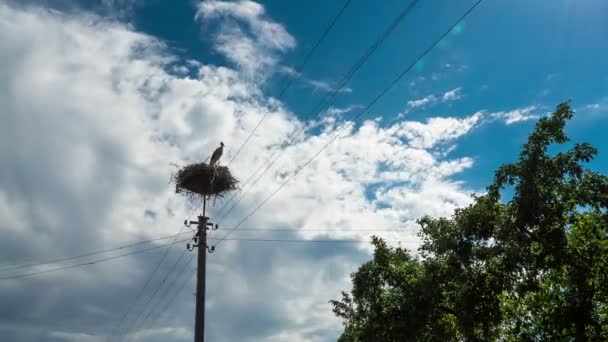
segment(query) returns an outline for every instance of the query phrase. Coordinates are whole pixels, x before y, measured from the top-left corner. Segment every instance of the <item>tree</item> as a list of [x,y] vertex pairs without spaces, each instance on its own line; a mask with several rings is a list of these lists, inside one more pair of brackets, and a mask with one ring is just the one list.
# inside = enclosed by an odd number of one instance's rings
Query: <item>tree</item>
[[[340,341],[577,341],[608,341],[608,178],[583,167],[598,151],[587,143],[575,144],[565,152],[551,154],[547,151],[552,144],[563,145],[569,142],[564,130],[565,124],[574,115],[568,103],[561,103],[552,115],[540,119],[521,152],[517,162],[500,167],[485,194],[474,197],[471,206],[456,210],[450,218],[420,218],[422,243],[417,258],[404,249],[388,247],[381,239],[373,238],[374,257],[352,275],[353,289],[349,294],[342,292],[342,299],[331,301],[334,313],[343,319],[345,328]],[[513,198],[503,198],[506,187],[514,190]]]

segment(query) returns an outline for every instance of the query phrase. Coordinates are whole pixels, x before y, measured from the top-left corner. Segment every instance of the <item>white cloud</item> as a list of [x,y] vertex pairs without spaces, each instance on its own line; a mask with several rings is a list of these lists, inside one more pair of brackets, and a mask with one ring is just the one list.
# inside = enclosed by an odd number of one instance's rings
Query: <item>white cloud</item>
[[408,101],[407,104],[408,108],[412,109],[416,108],[427,107],[435,104],[439,102],[448,102],[458,100],[462,98],[461,92],[461,88],[459,87],[446,92],[442,95],[438,96],[432,94],[422,98]]
[[461,92],[460,94],[461,88],[459,87],[454,89],[453,89],[444,93],[441,97],[443,102],[453,101],[456,100],[461,99]]
[[586,109],[594,111],[599,111],[605,108],[608,108],[608,106],[598,103],[593,103],[585,106],[585,110]]
[[49,336],[55,339],[60,339],[64,341],[81,342],[102,342],[104,339],[100,336],[95,336],[82,333],[57,332],[51,332]]
[[394,206],[404,208],[404,215],[411,216],[417,216],[423,213],[433,216],[440,216],[447,212],[451,212],[454,208],[466,206],[470,201],[470,197],[461,191],[460,184],[456,183],[440,182],[430,180],[422,183],[419,188],[412,188],[402,187],[388,190],[379,194],[378,199],[380,201],[390,203]]
[[305,77],[299,72],[293,68],[288,66],[281,65],[277,67],[277,72],[285,75],[289,77],[296,78],[306,86],[308,86],[316,90],[326,92],[332,92],[336,91],[340,93],[352,93],[352,88],[344,85],[339,88],[331,83],[327,81],[318,80],[310,79]]
[[445,69],[449,69],[456,72],[461,72],[465,71],[469,69],[469,66],[464,64],[457,64],[447,63],[443,65]]
[[345,107],[341,108],[337,107],[331,107],[329,108],[325,111],[326,115],[331,116],[335,116],[350,112],[354,110],[363,108],[365,106],[359,105],[352,105]]
[[437,102],[437,98],[433,95],[429,95],[425,97],[420,99],[412,100],[408,101],[406,105],[410,108],[413,108],[424,107],[428,105],[433,104]]
[[[320,132],[307,132],[295,145],[285,146],[291,134],[306,124],[263,93],[246,68],[234,69],[193,61],[181,62],[198,70],[198,79],[187,78],[169,71],[178,62],[159,41],[123,25],[87,15],[59,15],[37,8],[18,9],[0,4],[0,64],[0,103],[3,109],[0,141],[0,228],[4,232],[0,247],[0,260],[46,259],[121,245],[137,239],[172,234],[189,212],[167,182],[174,162],[203,161],[221,140],[226,143],[224,163],[268,111],[266,122],[230,166],[238,179],[245,179],[275,151],[281,151],[282,158],[220,225],[217,237],[231,227],[328,142],[341,128],[340,137],[307,166],[300,175],[246,222],[245,227],[293,227],[292,238],[355,238],[368,241],[369,235],[356,229],[403,228],[403,233],[377,233],[412,249],[418,245],[414,220],[424,214],[449,215],[453,208],[468,203],[470,190],[450,178],[474,165],[468,157],[453,159],[433,152],[441,147],[449,148],[479,124],[480,113],[461,118],[430,118],[424,122],[407,121],[385,126],[372,119],[361,123],[339,121],[323,126]],[[341,327],[327,302],[348,286],[348,277],[369,255],[365,246],[251,244],[227,241],[208,259],[209,340],[221,341],[301,339],[306,341],[335,339]],[[52,331],[64,338],[105,335],[111,328],[98,322],[114,322],[148,277],[159,255],[147,254],[109,263],[0,284],[0,306],[4,320],[0,334],[12,341],[49,339]],[[289,48],[289,43],[268,42],[270,31],[260,5],[248,2],[212,2],[203,11],[199,6],[199,16],[214,18],[229,16],[246,22],[261,35],[238,41],[256,50],[262,45],[278,50]],[[150,341],[182,340],[191,329],[192,297],[187,290],[159,321],[134,335]],[[351,231],[319,233],[296,231],[317,228],[339,228]],[[217,220],[221,201],[210,208],[210,216]],[[253,236],[278,237],[268,232]],[[171,263],[160,267],[166,273]],[[171,251],[170,262],[178,257]]]
[[414,147],[424,149],[428,149],[433,147],[438,143],[455,139],[467,133],[478,124],[482,121],[483,114],[479,112],[463,119],[451,118],[429,118],[426,123],[416,122],[412,121],[402,122],[398,130],[398,134],[408,139],[409,143]]
[[350,93],[352,92],[352,88],[348,87],[343,87],[339,88],[335,87],[328,82],[319,80],[306,80],[304,81],[315,89],[320,90],[326,92],[332,92],[337,91],[341,93]]
[[294,69],[294,68],[287,66],[282,65],[284,66],[279,66],[277,70],[279,72],[291,77],[297,77],[301,74]]
[[263,6],[255,2],[246,0],[238,1],[227,1],[209,0],[199,2],[196,18],[204,24],[211,20],[220,20],[219,32],[215,38],[215,49],[237,65],[247,74],[251,76],[262,76],[261,73],[278,64],[278,53],[294,48],[296,44],[295,38],[289,34],[282,25],[267,18]]
[[508,125],[520,122],[537,119],[541,116],[532,113],[539,108],[536,106],[527,106],[529,107],[518,108],[510,111],[504,112],[504,111],[492,113],[490,117],[498,119],[502,119]]

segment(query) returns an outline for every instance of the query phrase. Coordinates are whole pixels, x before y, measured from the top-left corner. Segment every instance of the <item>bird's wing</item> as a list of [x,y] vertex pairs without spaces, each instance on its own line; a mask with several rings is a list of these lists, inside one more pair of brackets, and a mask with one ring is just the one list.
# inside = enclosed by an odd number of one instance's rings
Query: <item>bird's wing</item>
[[220,158],[221,154],[221,150],[219,148],[215,150],[212,155],[211,159],[212,161],[216,161]]

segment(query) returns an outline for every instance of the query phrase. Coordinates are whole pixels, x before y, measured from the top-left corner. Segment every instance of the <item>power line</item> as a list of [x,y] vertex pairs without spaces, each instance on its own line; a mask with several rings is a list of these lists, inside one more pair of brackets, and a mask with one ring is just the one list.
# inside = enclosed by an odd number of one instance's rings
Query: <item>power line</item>
[[99,259],[89,262],[65,266],[51,269],[28,273],[22,274],[3,277],[0,277],[0,280],[20,279],[37,275],[55,272],[64,270],[97,264],[113,260],[132,255],[138,254],[149,251],[166,247],[187,241],[191,239],[183,239],[175,242],[159,245],[152,247],[118,255],[110,257]]
[[190,219],[194,214],[197,210],[199,210],[202,205],[203,200],[201,198],[201,200],[197,206],[193,208],[192,209],[192,210],[186,219],[186,220],[190,220]]
[[[244,238],[228,238],[225,240],[234,241],[278,243],[339,243],[337,244],[346,243],[361,243],[364,241],[350,240],[315,240],[293,239],[266,239]],[[171,292],[171,297],[167,297],[167,300],[161,305],[159,305],[158,316],[155,318],[158,319],[162,313],[167,311],[171,304],[184,289],[188,283],[188,279],[190,279],[196,274],[196,269],[192,270],[192,273],[184,272],[192,262],[195,256],[191,256],[190,260],[182,268],[178,273],[186,275],[182,277],[181,284],[177,290]],[[179,282],[178,277],[175,277],[172,283],[168,284],[166,288],[173,288],[173,285]],[[399,243],[404,242],[399,240],[384,240],[388,243]],[[209,238],[209,240],[220,240],[216,238]],[[151,310],[146,317],[151,316]]]
[[[183,282],[178,289],[171,292],[172,296],[168,298],[163,304],[158,306],[161,309],[157,310],[158,316],[154,317],[153,322],[155,322],[155,319],[158,319],[162,313],[167,311],[171,304],[175,299],[183,290],[188,282],[188,279],[190,279],[197,273],[195,268],[191,274],[185,271],[188,267],[194,260],[194,255],[192,255],[189,260],[177,273],[181,275],[181,274],[185,275],[182,278]],[[174,277],[172,282],[167,285],[167,289],[172,289],[178,281],[178,277]],[[161,296],[161,302],[163,297]]]
[[184,233],[179,233],[174,235],[166,236],[154,239],[144,240],[134,243],[108,249],[94,251],[78,255],[67,257],[52,259],[44,261],[30,261],[22,264],[7,266],[9,267],[0,268],[0,272],[8,271],[12,271],[16,270],[30,267],[34,267],[46,265],[59,263],[63,262],[87,257],[125,249],[140,245],[162,240],[173,238],[182,235],[187,234],[191,234],[189,231]]
[[[352,1],[353,0],[347,0],[336,16],[334,16],[330,23],[326,28],[321,36],[317,41],[313,47],[308,52],[301,63],[296,67],[295,71],[298,75],[296,77],[288,80],[285,85],[280,92],[277,98],[281,98],[286,92],[289,87],[295,82],[299,80],[302,76],[301,70],[306,66],[313,54],[317,49],[333,28],[339,19],[345,11]],[[237,151],[228,162],[227,165],[229,165],[240,153],[243,148],[248,142],[253,135],[257,130],[262,123],[270,113],[269,109],[263,116],[245,140],[240,146]]]
[[[172,297],[166,297],[167,291],[165,291],[165,295],[160,295],[158,303],[165,297],[168,299],[161,304],[155,305],[159,308],[158,313],[157,319],[159,318],[161,313],[167,311],[171,304],[184,289],[188,282],[187,281],[195,274],[196,269],[190,274],[185,271],[195,258],[191,256],[188,262],[176,273],[186,275],[182,277],[181,284],[177,290],[172,292]],[[273,243],[330,243],[343,244],[347,243],[354,244],[362,243],[364,241],[352,240],[327,240],[329,239],[319,240],[291,239],[269,239],[247,238],[228,238],[225,240],[234,241],[254,242]],[[154,307],[156,306],[152,306],[139,326],[142,327],[144,326],[149,317],[153,317]],[[174,287],[173,285],[179,282],[178,279],[178,277],[174,277],[172,282],[167,284],[166,289],[170,289]],[[400,243],[403,241],[397,240],[384,240],[388,243]],[[131,331],[135,331],[138,329],[130,329],[125,334],[125,338]],[[167,275],[157,290],[163,285],[168,276]],[[184,255],[182,254],[174,266],[173,269]],[[217,238],[209,238],[209,240],[220,240]],[[158,291],[155,291],[151,298],[155,296]],[[144,309],[140,315],[147,310]],[[148,303],[152,301],[149,299]]]
[[178,258],[162,280],[149,298],[141,311],[137,317],[129,327],[125,330],[124,334],[125,338],[131,331],[136,331],[136,328],[138,325],[140,326],[146,321],[150,314],[150,313],[154,308],[154,306],[151,307],[147,315],[143,319],[139,325],[139,321],[139,320],[146,311],[150,304],[156,296],[159,291],[163,286],[170,275],[172,274],[176,267],[186,254],[184,251]]
[[[346,243],[350,243],[354,244],[361,243],[364,241],[350,240],[315,240],[293,239],[265,239],[243,238],[228,238],[225,240],[234,241],[256,242],[277,243],[335,243],[339,244]],[[182,279],[181,284],[177,290],[172,292],[172,296],[167,299],[161,306],[158,307],[161,309],[156,311],[160,314],[155,319],[159,318],[161,313],[167,311],[171,304],[184,289],[187,284],[189,279],[196,273],[196,268],[188,275],[185,271],[194,259],[193,255],[187,264],[184,265],[179,273],[186,275]],[[404,242],[399,240],[384,240],[388,243],[399,243]],[[178,282],[177,276],[172,283],[167,286],[167,288],[173,288],[173,285]],[[220,240],[216,238],[209,238],[209,240]],[[147,316],[151,316],[150,312]]]
[[[126,249],[140,245],[172,238],[192,233],[190,232],[183,232],[181,231],[177,234],[161,237],[153,239],[145,240],[130,244],[112,248],[99,250],[73,256],[63,257],[44,261],[30,262],[14,265],[8,265],[4,268],[0,268],[0,272],[13,271],[25,268],[36,267],[64,262],[120,250]],[[374,229],[359,229],[355,228],[333,229],[304,229],[282,228],[236,228],[235,231],[258,231],[302,233],[309,232],[370,232],[404,232],[404,228]]]
[[361,232],[406,232],[404,228],[380,229],[346,229],[348,228],[340,229],[302,229],[280,228],[238,228],[234,231],[260,231],[283,232],[303,233],[308,232],[354,232],[352,233]]
[[[374,42],[370,45],[366,51],[344,76],[334,91],[323,98],[319,102],[307,116],[321,116],[323,107],[333,104],[346,84],[395,30],[403,20],[410,12],[419,0],[412,0],[399,14]],[[241,187],[244,189],[252,178],[266,165],[264,170],[255,180],[249,188],[258,183],[262,176],[264,176],[277,161],[280,156],[280,150],[277,149],[270,158],[269,158],[252,174],[248,178]],[[242,199],[245,195],[247,191],[243,191],[239,199],[225,212],[221,214],[220,221],[230,213]],[[290,146],[305,132],[307,126],[302,126],[298,132],[291,138],[287,145]],[[228,205],[228,201],[221,210],[222,211]],[[237,193],[233,196],[230,201],[237,197]]]
[[[360,117],[368,112],[370,108],[374,105],[392,89],[417,63],[423,58],[442,40],[463,20],[484,0],[477,0],[449,29],[436,40],[412,63],[408,66],[386,87],[360,112],[351,119],[351,121],[357,120]],[[252,211],[247,215],[221,239],[214,245],[216,246],[220,243],[245,221],[264,205],[286,185],[292,180],[335,140],[347,126],[346,125],[337,130],[330,140],[315,154],[294,172],[294,174],[283,183],[272,193],[267,197]]]
[[[318,239],[314,240],[300,239],[277,239],[255,238],[242,238],[209,238],[209,240],[213,240],[222,241],[235,241],[258,242],[269,242],[292,243],[334,243],[338,244],[345,243],[351,243],[353,244],[364,243],[364,241],[358,240],[340,240],[324,239],[322,240]],[[385,240],[385,242],[393,243],[397,243],[406,242],[401,240]]]
[[[115,325],[111,332],[110,337],[114,336],[115,332],[120,328],[130,312],[134,308],[145,291],[156,273],[160,268],[162,264],[167,257],[169,249],[165,249],[165,250],[162,256],[159,260],[154,269],[150,275],[147,279],[144,285],[140,290],[131,304],[127,306],[127,309],[119,320],[117,325]],[[182,226],[179,231],[175,236],[175,240],[181,234],[185,226]]]

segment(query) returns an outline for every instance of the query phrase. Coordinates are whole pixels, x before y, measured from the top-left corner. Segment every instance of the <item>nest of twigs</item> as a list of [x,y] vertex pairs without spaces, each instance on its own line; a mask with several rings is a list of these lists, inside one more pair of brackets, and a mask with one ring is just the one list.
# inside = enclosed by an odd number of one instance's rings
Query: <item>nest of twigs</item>
[[228,192],[238,189],[238,180],[234,178],[226,166],[211,166],[205,163],[198,163],[179,168],[171,177],[171,182],[175,184],[175,189],[176,193],[182,193],[191,196],[223,197]]

